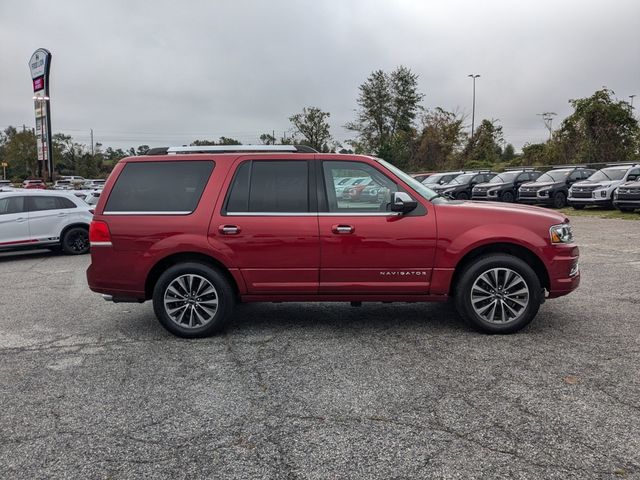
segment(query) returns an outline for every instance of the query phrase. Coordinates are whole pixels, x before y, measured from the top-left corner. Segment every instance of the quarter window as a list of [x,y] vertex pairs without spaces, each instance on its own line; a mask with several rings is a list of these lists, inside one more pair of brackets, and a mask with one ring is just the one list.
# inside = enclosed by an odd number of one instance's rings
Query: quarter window
[[105,213],[163,213],[186,214],[193,212],[198,205],[201,195],[214,167],[214,161],[167,161],[165,162],[135,162],[127,163],[118,177],[104,209]]
[[31,196],[27,197],[28,207],[29,211],[38,211],[55,210],[72,208],[76,208],[76,205],[67,198],[55,196]]
[[307,161],[266,161],[246,161],[239,166],[234,177],[228,196],[225,210],[228,214],[241,213],[309,213],[309,169]]

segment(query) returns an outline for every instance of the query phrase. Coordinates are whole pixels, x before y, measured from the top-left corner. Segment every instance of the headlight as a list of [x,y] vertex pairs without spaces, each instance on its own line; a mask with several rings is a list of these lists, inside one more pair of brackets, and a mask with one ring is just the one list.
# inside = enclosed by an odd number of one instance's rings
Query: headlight
[[549,231],[551,243],[555,244],[564,243],[569,243],[573,241],[572,229],[570,224],[565,223],[563,224],[551,226]]

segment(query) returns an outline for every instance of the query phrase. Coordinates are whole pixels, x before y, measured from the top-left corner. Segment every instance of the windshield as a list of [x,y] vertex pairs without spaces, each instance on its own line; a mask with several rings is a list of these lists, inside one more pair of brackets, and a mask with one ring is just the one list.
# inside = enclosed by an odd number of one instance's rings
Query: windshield
[[424,198],[429,201],[430,201],[440,196],[432,190],[427,187],[423,184],[404,172],[393,165],[381,159],[377,158],[375,160],[392,172],[412,188],[419,194]]
[[458,176],[449,182],[449,184],[464,184],[469,183],[469,181],[477,174],[464,174]]
[[423,185],[436,184],[444,177],[444,174],[436,174],[430,176],[423,181]]
[[516,178],[521,172],[507,172],[509,173],[504,173],[497,175],[491,179],[488,183],[506,183],[513,182]]
[[618,180],[622,180],[627,172],[629,168],[606,168],[596,172],[590,176],[587,180],[594,182],[609,181]]
[[540,176],[535,182],[536,183],[560,182],[564,180],[571,172],[571,170],[556,170],[554,171],[550,171]]

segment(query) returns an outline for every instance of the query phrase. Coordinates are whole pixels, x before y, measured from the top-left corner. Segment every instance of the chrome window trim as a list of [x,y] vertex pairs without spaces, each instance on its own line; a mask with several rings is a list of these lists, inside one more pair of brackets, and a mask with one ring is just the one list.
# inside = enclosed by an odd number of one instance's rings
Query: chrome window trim
[[315,213],[303,212],[228,212],[223,216],[247,216],[270,217],[276,217],[280,216],[285,217],[294,217],[298,216],[309,217],[331,217],[336,216],[340,217],[349,216],[399,216],[400,212],[319,212]]
[[306,217],[317,216],[317,213],[305,212],[225,212],[224,216],[275,216],[291,216],[289,217],[298,216],[304,216]]
[[187,215],[193,213],[192,211],[105,211],[101,214],[106,215],[166,215]]

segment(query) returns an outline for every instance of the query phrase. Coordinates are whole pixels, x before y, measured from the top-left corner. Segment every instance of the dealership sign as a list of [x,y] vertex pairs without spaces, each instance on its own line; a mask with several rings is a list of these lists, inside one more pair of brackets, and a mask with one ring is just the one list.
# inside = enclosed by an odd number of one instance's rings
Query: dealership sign
[[37,153],[39,162],[38,171],[38,175],[42,176],[44,168],[50,181],[52,179],[53,164],[52,151],[51,126],[50,114],[49,78],[51,59],[52,55],[48,50],[40,48],[34,52],[29,61],[34,95],[33,97],[36,123]]

